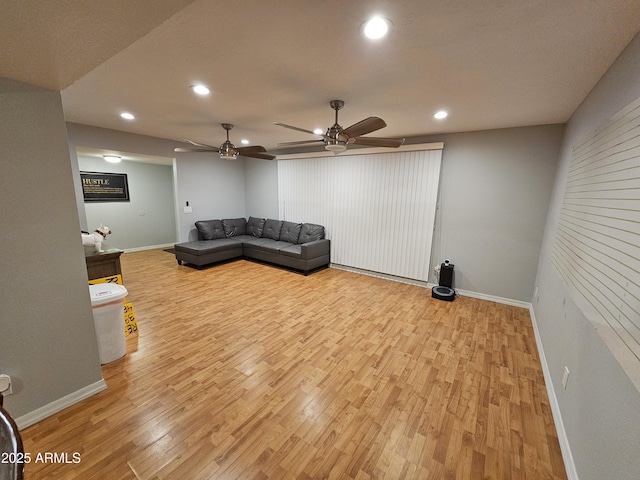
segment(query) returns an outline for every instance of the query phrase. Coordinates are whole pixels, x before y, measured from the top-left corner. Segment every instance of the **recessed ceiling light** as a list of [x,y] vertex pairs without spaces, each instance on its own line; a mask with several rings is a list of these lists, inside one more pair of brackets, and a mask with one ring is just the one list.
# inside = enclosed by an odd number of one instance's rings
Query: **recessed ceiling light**
[[313,133],[317,135],[322,135],[324,134],[324,130],[320,128],[317,128],[313,130]]
[[385,18],[379,17],[373,17],[365,23],[363,29],[363,33],[367,38],[372,39],[379,39],[385,36],[388,32],[391,24],[389,20]]
[[103,155],[104,160],[110,163],[119,163],[121,162],[121,158],[120,156],[108,155]]
[[440,111],[439,111],[434,114],[434,118],[439,119],[443,119],[447,117],[448,116],[448,112],[442,110]]
[[119,115],[124,119],[128,120],[132,120],[135,119],[134,115],[128,112],[124,112]]
[[195,85],[191,86],[191,88],[194,92],[195,93],[199,95],[207,95],[210,93],[210,89],[204,85],[198,84],[199,85]]
[[249,140],[245,139],[242,139],[241,141],[241,145],[242,144],[246,145],[250,143]]

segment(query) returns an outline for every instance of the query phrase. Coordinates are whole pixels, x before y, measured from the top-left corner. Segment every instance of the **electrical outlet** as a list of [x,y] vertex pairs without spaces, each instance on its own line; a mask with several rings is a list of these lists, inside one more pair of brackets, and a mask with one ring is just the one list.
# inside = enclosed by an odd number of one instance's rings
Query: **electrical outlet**
[[570,373],[569,369],[565,365],[562,379],[562,383],[563,389],[565,389],[566,390],[569,377]]

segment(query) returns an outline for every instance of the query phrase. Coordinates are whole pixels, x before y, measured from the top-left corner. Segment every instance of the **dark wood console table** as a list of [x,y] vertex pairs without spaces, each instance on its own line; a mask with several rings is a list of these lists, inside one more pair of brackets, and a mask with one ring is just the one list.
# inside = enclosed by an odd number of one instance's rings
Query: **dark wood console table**
[[123,251],[116,250],[85,256],[88,276],[88,280],[123,274],[121,271],[120,256]]

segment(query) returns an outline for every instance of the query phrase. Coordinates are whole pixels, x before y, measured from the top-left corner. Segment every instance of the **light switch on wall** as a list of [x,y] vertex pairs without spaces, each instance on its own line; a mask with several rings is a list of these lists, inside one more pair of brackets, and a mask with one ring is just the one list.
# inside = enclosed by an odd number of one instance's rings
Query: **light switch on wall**
[[563,389],[565,389],[566,390],[570,372],[567,366],[565,366],[564,369],[562,379],[562,383]]
[[190,206],[185,206],[184,209],[184,213],[187,214],[191,214],[192,212],[192,207]]

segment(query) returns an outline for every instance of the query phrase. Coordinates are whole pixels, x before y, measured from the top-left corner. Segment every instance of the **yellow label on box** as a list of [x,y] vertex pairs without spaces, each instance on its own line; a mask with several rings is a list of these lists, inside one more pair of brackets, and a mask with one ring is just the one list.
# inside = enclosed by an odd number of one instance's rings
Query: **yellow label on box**
[[125,337],[133,333],[137,333],[138,330],[137,323],[133,306],[130,302],[124,304],[124,311],[125,333]]
[[119,285],[123,285],[122,281],[122,277],[120,274],[116,274],[118,275],[114,275],[90,280],[87,282],[91,285],[105,283],[115,283]]

